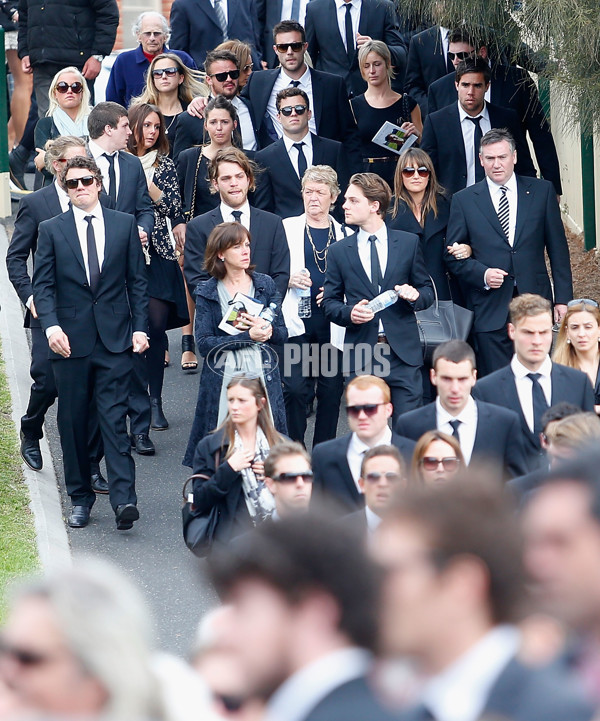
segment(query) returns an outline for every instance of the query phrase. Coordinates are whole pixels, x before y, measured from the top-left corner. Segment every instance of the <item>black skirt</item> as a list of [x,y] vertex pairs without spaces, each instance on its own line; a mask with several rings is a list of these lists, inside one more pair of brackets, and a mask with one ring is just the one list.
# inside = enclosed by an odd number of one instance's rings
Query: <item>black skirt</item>
[[149,297],[169,303],[169,316],[166,330],[183,327],[189,323],[189,317],[183,275],[177,261],[165,259],[158,255],[151,245],[150,250],[151,263],[147,267]]

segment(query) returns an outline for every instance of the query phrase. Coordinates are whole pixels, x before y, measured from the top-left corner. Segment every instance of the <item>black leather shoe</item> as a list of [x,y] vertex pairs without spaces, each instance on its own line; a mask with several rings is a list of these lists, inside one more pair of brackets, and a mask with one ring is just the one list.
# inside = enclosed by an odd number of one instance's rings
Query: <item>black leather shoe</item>
[[90,517],[90,507],[84,506],[73,506],[71,513],[68,518],[68,525],[73,528],[82,528],[88,525]]
[[131,444],[138,454],[143,455],[155,455],[155,447],[148,434],[136,434],[131,436]]
[[162,398],[150,398],[152,419],[151,424],[151,430],[168,430],[169,424],[163,412],[162,405]]
[[101,494],[105,495],[109,493],[109,488],[107,480],[103,477],[99,468],[95,469],[92,469],[91,478],[91,484],[92,488],[96,494]]
[[43,466],[43,462],[39,443],[39,439],[29,439],[24,436],[21,430],[20,436],[21,440],[20,451],[22,458],[28,466],[30,468],[35,471],[40,471]]
[[136,506],[130,503],[117,506],[115,517],[117,526],[117,530],[128,530],[133,527],[133,523],[139,519],[139,512]]
[[9,153],[9,164],[11,180],[21,189],[26,189],[24,174],[27,169],[27,163],[29,159],[30,153],[25,147],[19,144]]

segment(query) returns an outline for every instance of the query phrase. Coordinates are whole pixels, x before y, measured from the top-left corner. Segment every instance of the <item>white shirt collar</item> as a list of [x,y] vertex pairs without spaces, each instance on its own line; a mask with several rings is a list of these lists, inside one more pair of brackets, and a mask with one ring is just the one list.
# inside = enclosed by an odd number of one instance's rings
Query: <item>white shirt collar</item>
[[378,515],[367,506],[365,506],[365,510],[368,530],[372,533],[377,529],[383,519]]
[[90,215],[97,219],[103,220],[102,208],[101,204],[98,200],[98,202],[92,211],[85,211],[79,208],[72,204],[72,209],[74,214],[75,220],[79,222],[86,222],[84,218]]
[[[223,218],[228,217],[235,211],[241,211],[243,215],[247,215],[249,218],[250,212],[250,207],[247,199],[244,204],[236,209],[232,208],[222,201],[221,200],[220,207],[221,213]],[[223,222],[228,222],[227,220]]]
[[380,242],[385,243],[388,237],[387,227],[384,223],[377,231],[373,233],[360,229],[359,230],[357,235],[359,244],[368,244],[370,235],[375,235]]
[[[299,87],[303,89],[308,86],[311,80],[310,68],[305,63],[305,70],[303,74],[300,78],[296,78],[299,82]],[[281,68],[280,73],[280,78],[286,82],[286,84],[290,84],[293,79],[285,72],[284,68]]]
[[355,7],[359,7],[360,3],[360,0],[351,0],[347,3],[343,0],[335,0],[337,10],[339,11],[342,8],[349,4]]
[[71,201],[69,196],[67,192],[61,186],[55,178],[54,182],[54,186],[57,193],[60,204],[62,209],[68,208]]
[[465,118],[469,118],[473,119],[476,117],[480,117],[484,118],[489,121],[489,114],[486,102],[484,100],[484,106],[481,112],[476,116],[472,116],[467,113],[463,108],[459,102],[457,102],[459,114],[459,118],[461,123],[461,125]]
[[462,423],[477,423],[477,410],[475,402],[472,396],[469,397],[465,406],[459,414],[455,416],[451,415],[442,405],[438,396],[436,399],[436,411],[439,424],[447,423],[453,420],[458,420]]
[[[354,431],[351,438],[350,444],[355,453],[360,454],[365,452],[372,447],[365,444]],[[386,427],[383,434],[377,445],[391,445],[392,432],[388,425]]]
[[[511,176],[503,185],[507,188],[509,192],[517,194],[517,185],[516,176],[514,171]],[[495,182],[488,176],[486,176],[486,179],[488,186],[489,191],[492,196],[495,193],[500,193],[503,186]]]
[[[516,379],[521,379],[527,377],[529,373],[533,372],[524,366],[518,359],[516,353],[511,360],[511,369]],[[552,362],[549,356],[547,355],[539,369],[536,372],[543,376],[550,377],[552,369]]]
[[118,155],[119,151],[115,151],[111,153],[105,150],[98,144],[94,141],[90,139],[88,142],[88,148],[94,159],[101,157],[106,154],[107,155]]
[[312,149],[312,139],[311,134],[308,129],[306,135],[302,138],[298,139],[294,139],[287,137],[284,132],[282,137],[285,145],[286,151],[289,153],[294,144],[304,142],[307,147]]

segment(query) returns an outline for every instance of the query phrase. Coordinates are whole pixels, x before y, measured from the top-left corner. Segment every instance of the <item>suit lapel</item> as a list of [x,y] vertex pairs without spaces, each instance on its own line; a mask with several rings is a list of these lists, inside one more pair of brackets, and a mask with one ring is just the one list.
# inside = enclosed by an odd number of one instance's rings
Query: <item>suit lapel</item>
[[[355,232],[353,235],[349,236],[346,242],[346,252],[348,257],[349,267],[356,269],[356,273],[358,277],[362,282],[368,294],[373,296],[374,286],[369,279],[363,267],[363,265],[358,252],[358,236]],[[388,266],[389,264],[389,250],[388,252]]]
[[360,498],[360,494],[358,490],[347,461],[347,453],[352,436],[351,432],[347,438],[347,442],[340,448],[341,454],[335,459],[339,469],[342,478],[353,498],[358,499]]
[[502,240],[508,244],[508,240],[505,235],[492,202],[486,178],[473,186],[473,191],[477,198],[477,206],[482,214]]
[[[285,175],[290,181],[299,193],[301,189],[301,181],[293,165],[290,157],[286,149],[283,139],[280,139],[277,150],[279,166],[282,170],[285,169]],[[314,146],[313,149],[313,165],[317,163],[314,162]]]
[[102,208],[103,220],[104,218],[105,233],[104,256],[100,276],[100,283],[102,280],[102,276],[104,275],[107,265],[110,261],[114,252],[115,242],[115,233],[106,233],[106,228],[108,228],[111,219],[107,209]]
[[[197,0],[199,8],[205,13],[208,18],[218,29],[221,33],[222,29],[221,26],[217,18],[216,13],[212,4],[209,0]],[[232,3],[228,2],[228,26],[230,16],[229,14]]]
[[388,252],[386,268],[382,283],[382,290],[386,288],[390,283],[393,288],[392,275],[397,271],[400,260],[401,251],[399,238],[391,231],[388,231]]
[[473,451],[480,449],[482,445],[486,446],[485,439],[486,435],[489,433],[490,429],[488,421],[489,419],[489,410],[479,402],[475,401],[477,412],[477,418],[476,433],[473,447]]
[[334,29],[331,39],[332,45],[337,48],[336,53],[339,53],[347,59],[347,52],[340,34],[337,16],[337,8],[335,2],[329,2],[326,7],[328,16],[325,20],[325,26],[330,27]]
[[310,69],[311,80],[313,95],[313,111],[317,133],[319,133],[321,117],[321,112],[325,103],[324,102],[324,90],[322,81],[319,75],[312,69]]
[[63,212],[62,209],[56,188],[54,182],[49,188],[48,192],[44,194],[44,196],[48,209],[49,213],[48,217],[55,217]]
[[516,223],[514,239],[514,247],[519,242],[520,236],[529,214],[533,196],[530,189],[531,184],[517,176],[517,206]]
[[502,671],[490,691],[484,711],[484,715],[506,718],[514,718],[514,712],[521,704],[521,697],[523,693],[529,686],[526,676],[532,672],[520,664],[514,657]]
[[73,210],[69,210],[68,212],[58,216],[65,225],[64,230],[65,240],[73,252],[84,274],[87,278],[84,261],[82,253],[78,234],[74,218]]

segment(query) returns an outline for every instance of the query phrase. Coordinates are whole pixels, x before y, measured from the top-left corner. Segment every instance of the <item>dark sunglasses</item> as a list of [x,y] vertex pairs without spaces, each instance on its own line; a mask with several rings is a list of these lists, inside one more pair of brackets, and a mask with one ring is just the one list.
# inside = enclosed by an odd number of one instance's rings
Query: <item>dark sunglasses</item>
[[171,77],[175,76],[180,70],[176,67],[167,67],[169,68],[157,69],[152,70],[152,76],[157,79],[162,77],[164,75]]
[[284,483],[295,483],[299,477],[306,483],[312,483],[313,479],[313,471],[303,471],[301,472],[292,472],[282,473],[275,477],[273,480]]
[[388,481],[394,483],[399,481],[403,478],[400,474],[393,472],[379,473],[381,472],[372,472],[365,475],[365,480],[371,483],[377,483],[383,476]]
[[234,80],[238,79],[240,75],[240,70],[238,69],[217,73],[209,75],[209,77],[214,78],[219,82],[224,82],[228,77]]
[[91,186],[97,178],[91,175],[87,175],[79,178],[73,178],[65,180],[65,185],[68,189],[73,190],[77,188],[80,182],[84,186]]
[[455,471],[458,467],[460,463],[458,457],[447,457],[439,459],[434,457],[423,457],[420,462],[426,470],[431,471],[437,470],[440,463],[442,464],[444,470],[450,472]]
[[249,63],[243,67],[243,71],[247,73],[248,72],[253,69],[253,63]]
[[293,106],[289,106],[281,107],[279,112],[283,115],[287,117],[291,116],[293,110],[298,115],[303,115],[306,111],[308,109],[306,105],[295,105]]
[[423,178],[429,177],[431,171],[424,166],[416,168],[408,166],[402,169],[402,175],[406,177],[412,177],[416,173]]
[[571,300],[567,303],[567,307],[572,307],[578,305],[589,305],[598,309],[599,305],[595,300],[587,298],[579,298]]
[[245,702],[243,698],[238,696],[223,694],[217,694],[216,699],[220,701],[224,707],[227,712],[234,713],[240,711]]
[[51,659],[50,656],[30,650],[23,649],[13,646],[2,640],[0,640],[0,656],[9,656],[11,657],[22,666],[31,666],[41,665]]
[[385,403],[378,403],[376,404],[370,404],[347,406],[346,407],[347,414],[352,417],[357,418],[362,410],[368,417],[375,415],[379,406]]
[[277,52],[284,53],[288,51],[288,48],[295,52],[300,52],[304,46],[304,42],[295,42],[291,43],[280,43],[276,44]]
[[474,51],[462,51],[455,53],[448,51],[447,56],[452,62],[455,59],[462,61],[471,57],[474,53]]
[[81,82],[77,81],[69,85],[66,81],[62,81],[57,84],[55,88],[57,92],[62,94],[66,93],[70,89],[73,93],[78,94],[83,92],[83,85]]

